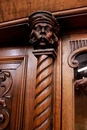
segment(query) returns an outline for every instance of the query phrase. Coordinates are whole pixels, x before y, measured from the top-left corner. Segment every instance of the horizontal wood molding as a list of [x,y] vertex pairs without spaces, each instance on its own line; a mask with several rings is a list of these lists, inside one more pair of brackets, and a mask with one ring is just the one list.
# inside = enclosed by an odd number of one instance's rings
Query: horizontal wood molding
[[75,15],[79,15],[82,14],[87,13],[87,7],[82,7],[84,8],[79,8],[66,10],[52,13],[55,17],[61,17],[59,18],[64,17]]
[[23,18],[19,19],[6,22],[0,23],[0,28],[11,27],[17,25],[26,23],[25,24],[28,22],[28,19],[29,21],[28,17]]
[[[63,17],[67,17],[68,16],[72,17],[72,15],[82,15],[87,13],[87,7],[82,7],[84,8],[80,8],[65,10],[56,12],[52,12],[52,13],[55,17],[59,17],[61,19]],[[30,18],[27,17],[23,18],[14,20],[1,23],[0,24],[0,29],[3,28],[7,28],[11,26],[11,27],[19,24],[25,24],[23,23],[27,24],[29,19]]]

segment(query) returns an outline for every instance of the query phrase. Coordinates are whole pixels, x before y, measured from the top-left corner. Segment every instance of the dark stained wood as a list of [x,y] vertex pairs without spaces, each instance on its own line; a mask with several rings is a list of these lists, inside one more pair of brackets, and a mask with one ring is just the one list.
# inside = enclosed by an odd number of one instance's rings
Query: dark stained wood
[[[33,49],[30,47],[23,47],[25,46],[18,48],[20,47],[13,47],[9,46],[11,47],[0,48],[0,63],[2,70],[6,69],[5,70],[10,72],[12,76],[12,80],[13,80],[11,88],[9,91],[9,95],[12,97],[9,99],[6,98],[6,107],[1,107],[2,106],[0,102],[0,113],[1,111],[2,113],[1,109],[7,110],[9,114],[9,123],[7,127],[6,126],[5,130],[19,129],[17,130],[24,129],[24,130],[28,129],[32,130],[33,124],[33,114],[34,106],[32,102],[34,102],[34,91],[35,83],[36,63],[36,58],[33,56],[32,51]],[[7,80],[7,86],[5,87],[8,87],[9,81],[9,76]],[[26,79],[27,76],[27,81]],[[6,119],[7,121],[7,116]],[[33,69],[33,73],[32,71]]]
[[[28,25],[26,24],[19,25],[17,24],[18,25],[8,27],[8,26],[4,28],[0,29],[0,46],[5,46],[3,45],[8,46],[11,44],[14,45],[18,45],[18,44],[22,46],[21,41],[23,43],[24,40],[25,44],[27,43],[25,41],[29,42],[28,41],[28,35],[30,30]],[[19,41],[21,42],[18,42]]]
[[[10,113],[9,116],[9,123],[7,127],[4,129],[9,130],[33,130],[34,121],[33,120],[34,115],[35,117],[34,103],[35,95],[35,91],[37,94],[37,90],[35,90],[36,83],[37,61],[38,60],[42,59],[42,56],[36,59],[36,58],[32,52],[33,52],[33,48],[30,44],[28,40],[28,37],[30,30],[29,26],[27,24],[27,15],[24,21],[20,20],[1,24],[0,35],[0,69],[4,70],[7,69],[11,74],[13,79],[12,86],[9,92],[12,98],[10,99],[6,99],[6,104],[7,104],[6,108],[2,105],[2,101],[0,100],[1,104],[0,105],[0,109],[4,108],[6,110]],[[51,122],[52,122],[54,130],[74,130],[74,97],[74,85],[73,87],[74,79],[74,73],[73,68],[71,68],[68,64],[68,58],[71,52],[70,43],[72,41],[76,41],[83,40],[87,39],[87,20],[86,7],[83,11],[73,10],[69,13],[68,11],[65,11],[65,15],[64,12],[60,12],[60,14],[53,13],[54,15],[57,19],[60,25],[60,27],[61,33],[60,31],[59,45],[57,51],[57,57],[54,63],[54,67],[52,63],[52,68],[53,76],[52,85],[54,86],[52,90],[53,90],[52,101],[54,101],[50,104],[53,106]],[[53,62],[49,57],[48,63]],[[8,19],[13,19],[13,14],[8,14],[11,15],[12,16]],[[44,67],[40,66],[41,68],[37,70],[39,71],[43,69],[43,68]],[[53,5],[49,6],[50,10],[53,8]],[[19,14],[14,16],[14,18],[15,18],[19,17]],[[78,6],[84,4],[85,2],[83,4],[79,3],[78,2]],[[68,3],[67,8],[72,4]],[[24,15],[26,14],[22,13],[20,17]],[[58,8],[60,9],[64,7],[66,7],[65,6]],[[76,1],[72,2],[75,4]],[[57,4],[54,8],[56,9]],[[47,100],[49,104],[50,101]],[[5,20],[7,19],[8,15],[7,16]],[[36,112],[39,113],[39,110]],[[56,1],[54,5],[57,3]],[[70,6],[71,7],[75,6],[73,5],[74,6]],[[43,110],[43,108],[40,109]],[[11,2],[10,5],[12,4]],[[67,4],[67,0],[66,3]]]
[[[87,7],[83,7],[81,8],[69,9],[65,10],[52,12],[53,16],[54,16],[59,19],[61,19],[61,20],[65,18],[66,19],[68,19],[70,16],[70,18],[73,17],[77,16],[75,17],[80,16],[84,16],[85,15],[86,17],[87,11]],[[27,16],[23,18],[16,19],[4,22],[1,22],[0,24],[0,28],[2,28],[7,27],[5,28],[9,27],[12,27],[16,25],[21,25],[23,22],[23,24],[27,24],[29,19],[28,16],[30,15]]]
[[57,17],[57,19],[59,23],[60,27],[60,31],[61,35],[70,34],[77,33],[81,33],[85,31],[86,33],[87,27],[87,13],[82,13],[84,14],[79,14],[69,15]]
[[19,24],[19,25],[23,23],[23,24],[28,22],[29,18],[27,17],[25,18],[14,20],[1,23],[0,24],[0,28],[9,27],[10,26],[11,27]]
[[39,11],[34,13],[29,16],[29,21],[30,27],[32,31],[31,31],[29,39],[30,43],[32,43],[35,50],[33,52],[34,54],[37,58],[37,72],[36,79],[35,94],[34,111],[34,118],[33,129],[36,130],[45,130],[49,129],[51,130],[54,128],[53,119],[54,121],[53,111],[54,101],[53,103],[54,97],[53,98],[54,93],[53,74],[53,65],[54,59],[56,56],[56,51],[58,44],[58,40],[57,33],[58,35],[58,30],[57,30],[59,26],[58,25],[56,20],[55,17],[53,17],[51,13],[46,11]]
[[[66,34],[64,33],[68,34],[73,33],[78,33],[76,32],[80,33],[79,28],[83,29],[82,30],[81,32],[85,32],[84,31],[86,32],[87,28],[86,30],[87,26],[87,7],[84,7],[82,8],[73,9],[69,10],[59,11],[52,13],[56,18],[58,22],[59,22],[61,35]],[[27,17],[18,19],[16,20],[14,20],[6,22],[0,23],[0,28],[1,36],[0,34],[2,41],[3,39],[6,40],[3,38],[4,34],[3,33],[9,34],[7,32],[9,27],[12,32],[13,30],[13,34],[12,34],[13,36],[15,32],[18,33],[18,32],[20,33],[16,36],[19,37],[21,33],[22,37],[22,38],[27,36],[29,34],[25,34],[28,33],[29,29],[28,24],[28,19],[29,21],[28,15]],[[17,31],[15,30],[13,29],[17,29]],[[8,34],[6,37],[8,38]],[[22,29],[23,26],[23,31]],[[3,31],[5,30],[6,32]]]

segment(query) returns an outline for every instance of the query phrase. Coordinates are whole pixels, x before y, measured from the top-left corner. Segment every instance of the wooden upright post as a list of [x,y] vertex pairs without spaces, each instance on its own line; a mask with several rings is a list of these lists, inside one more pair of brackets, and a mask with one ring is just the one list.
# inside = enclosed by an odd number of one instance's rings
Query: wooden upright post
[[58,44],[58,27],[59,27],[57,22],[55,18],[53,17],[51,13],[44,11],[39,11],[34,13],[29,16],[29,23],[32,31],[31,32],[29,38],[30,43],[33,44],[34,50],[33,52],[34,54],[37,58],[37,72],[36,79],[35,96],[34,113],[34,130],[52,130],[52,121],[51,123],[52,115],[52,110],[53,104],[52,106],[53,92],[53,63],[56,56],[56,51]]

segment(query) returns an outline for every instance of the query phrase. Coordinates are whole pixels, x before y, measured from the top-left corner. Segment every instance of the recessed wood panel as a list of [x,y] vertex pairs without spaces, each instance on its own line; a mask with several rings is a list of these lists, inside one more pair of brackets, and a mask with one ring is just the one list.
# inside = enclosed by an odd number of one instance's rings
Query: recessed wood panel
[[[1,70],[5,71],[9,73],[10,73],[11,77],[10,76],[6,77],[6,81],[8,84],[11,83],[11,82],[9,82],[12,76],[12,85],[11,88],[8,93],[11,97],[10,99],[6,98],[6,107],[4,108],[1,103],[0,105],[0,112],[2,112],[2,111],[1,109],[6,110],[7,110],[8,113],[7,114],[9,113],[9,119],[7,123],[8,123],[7,127],[5,127],[5,130],[32,130],[33,126],[33,121],[34,103],[34,94],[35,86],[36,68],[36,59],[32,52],[33,48],[29,46],[26,47],[26,46],[19,47],[15,46],[16,47],[9,46],[11,47],[0,48],[0,64]],[[3,90],[0,89],[0,94]],[[5,113],[5,111],[3,111],[3,113]],[[26,42],[25,43],[26,45]],[[4,85],[4,82],[3,83]],[[4,90],[4,87],[3,88]]]
[[[1,84],[0,88],[1,92],[0,90],[0,115],[1,113],[4,117],[4,120],[2,117],[2,121],[0,123],[0,127],[1,129],[10,130],[18,130],[22,129],[22,122],[23,118],[21,118],[23,115],[24,99],[25,90],[26,68],[26,57],[22,56],[17,56],[15,57],[4,57],[0,58],[0,66],[1,64],[0,73]],[[3,76],[5,77],[4,80],[2,80]],[[9,63],[9,67],[8,65]]]

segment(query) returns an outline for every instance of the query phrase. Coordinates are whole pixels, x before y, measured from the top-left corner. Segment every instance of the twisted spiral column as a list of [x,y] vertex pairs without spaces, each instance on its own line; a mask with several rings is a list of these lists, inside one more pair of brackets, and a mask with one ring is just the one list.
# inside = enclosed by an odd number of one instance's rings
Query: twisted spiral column
[[37,56],[37,72],[36,81],[35,96],[34,114],[34,130],[49,130],[53,129],[51,128],[51,124],[52,108],[52,97],[53,99],[52,95],[53,83],[52,84],[53,80],[53,58],[51,54],[49,57],[49,53],[47,54],[45,54],[45,51],[43,55],[41,52],[41,55]]

